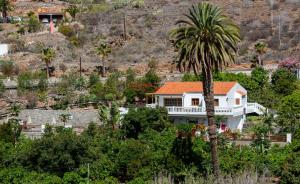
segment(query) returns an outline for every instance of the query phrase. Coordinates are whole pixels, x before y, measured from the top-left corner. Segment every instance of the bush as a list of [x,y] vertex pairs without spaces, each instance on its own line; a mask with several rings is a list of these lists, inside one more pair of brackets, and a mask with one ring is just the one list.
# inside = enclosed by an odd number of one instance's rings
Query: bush
[[25,33],[25,28],[24,27],[20,27],[17,31],[17,33],[21,34],[22,35],[26,34]]
[[28,25],[28,32],[32,33],[37,32],[40,30],[41,26],[40,22],[39,21],[36,17],[32,16],[29,18]]
[[26,73],[20,73],[22,74],[18,75],[17,82],[18,80],[18,89],[21,90],[32,89],[33,87],[33,83],[32,79],[33,81],[32,73],[28,72],[24,72]]
[[200,77],[197,76],[191,73],[186,73],[182,76],[181,81],[185,82],[200,81]]
[[92,73],[89,77],[89,87],[93,86],[101,81],[100,80],[100,79],[98,74],[94,73]]
[[151,108],[139,108],[135,109],[130,109],[128,113],[128,114],[125,115],[123,122],[122,128],[125,132],[126,136],[130,138],[138,138],[138,135],[143,132],[148,128],[150,128],[157,131],[161,131],[165,128],[168,127],[169,122],[168,121],[168,115],[166,109],[162,108],[153,109]]
[[75,35],[75,33],[73,29],[69,26],[63,25],[61,25],[58,30],[58,31],[67,37],[70,38]]
[[4,81],[0,79],[0,97],[2,97],[4,92],[5,92],[5,87],[3,82]]
[[0,68],[2,73],[6,76],[12,76],[15,72],[15,67],[13,62],[11,61],[0,61]]

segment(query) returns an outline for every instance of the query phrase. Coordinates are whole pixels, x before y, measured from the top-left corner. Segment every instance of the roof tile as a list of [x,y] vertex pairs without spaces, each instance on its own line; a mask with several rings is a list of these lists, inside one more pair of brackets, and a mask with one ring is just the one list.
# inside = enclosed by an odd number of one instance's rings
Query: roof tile
[[[176,94],[191,93],[195,92],[196,93],[203,93],[203,89],[202,82],[167,82],[162,86],[155,92],[152,94]],[[214,82],[214,94],[217,95],[224,95],[228,93],[229,91],[237,82]]]

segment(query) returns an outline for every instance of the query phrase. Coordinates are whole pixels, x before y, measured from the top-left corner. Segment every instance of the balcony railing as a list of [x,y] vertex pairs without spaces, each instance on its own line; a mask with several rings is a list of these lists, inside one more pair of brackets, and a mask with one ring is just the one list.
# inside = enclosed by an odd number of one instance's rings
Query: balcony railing
[[[215,107],[215,114],[218,115],[224,115],[239,116],[244,114],[245,113],[256,113],[260,115],[262,115],[266,110],[266,108],[261,105],[257,103],[248,103],[246,108],[242,106],[230,107]],[[206,115],[206,111],[205,107],[181,107],[173,106],[171,107],[166,107],[166,108],[168,111],[169,115]],[[158,105],[156,104],[147,104],[147,108],[148,107],[154,108]]]
[[[206,109],[203,107],[181,107],[173,106],[171,107],[166,107],[166,108],[168,111],[169,115],[206,115]],[[238,107],[229,108],[223,107],[215,107],[215,114],[220,115],[231,115],[236,116],[241,115],[244,113],[244,109],[242,106],[238,106]],[[157,106],[157,104],[147,104],[147,107],[149,107],[153,108]]]

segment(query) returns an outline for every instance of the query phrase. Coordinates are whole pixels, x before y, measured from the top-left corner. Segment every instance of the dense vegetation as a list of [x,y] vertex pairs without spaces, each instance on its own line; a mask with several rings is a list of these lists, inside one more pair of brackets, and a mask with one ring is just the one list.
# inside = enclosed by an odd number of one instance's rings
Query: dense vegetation
[[[153,183],[155,178],[166,178],[171,176],[176,183],[184,181],[189,177],[202,178],[211,175],[210,149],[209,144],[200,137],[194,137],[191,131],[194,125],[185,125],[175,126],[169,123],[166,111],[162,109],[155,109],[140,108],[131,110],[122,121],[122,127],[112,130],[109,124],[100,127],[92,122],[82,135],[76,135],[72,130],[61,127],[53,127],[47,126],[44,136],[40,139],[30,140],[19,134],[15,122],[10,121],[6,124],[0,126],[0,137],[1,141],[0,152],[0,183],[84,183],[88,180],[92,183],[116,183],[120,182],[133,183]],[[260,175],[276,176],[281,177],[283,183],[300,183],[298,163],[299,165],[300,132],[297,128],[293,143],[283,147],[274,146],[262,151],[254,146],[245,146],[241,147],[229,142],[229,137],[219,134],[219,157],[222,174],[237,177],[244,172],[256,172]]]
[[[136,78],[135,71],[129,70],[125,73],[113,73],[104,84],[99,79],[98,75],[93,73],[88,80],[75,74],[66,75],[56,89],[62,97],[58,99],[55,108],[62,109],[67,108],[72,101],[75,91],[87,91],[87,95],[79,96],[78,101],[79,105],[84,106],[86,101],[92,101],[96,104],[103,103],[99,108],[99,118],[104,122],[104,126],[98,126],[92,122],[82,135],[76,135],[72,130],[61,127],[46,127],[44,136],[40,139],[30,140],[20,134],[20,128],[13,118],[7,123],[0,126],[0,137],[1,141],[0,154],[0,183],[84,183],[88,181],[92,183],[153,183],[157,180],[172,180],[177,183],[181,182],[190,183],[194,180],[207,184],[212,172],[210,149],[209,143],[204,140],[203,136],[196,137],[192,134],[194,125],[182,125],[176,126],[169,121],[165,109],[132,108],[122,120],[115,110],[117,105],[126,104],[130,106],[140,100],[144,100],[146,92],[150,92],[156,89],[160,83],[160,79],[155,73],[156,63],[151,61],[149,71],[143,78]],[[253,101],[257,101],[277,111],[278,116],[274,117],[270,114],[262,117],[251,129],[257,136],[250,146],[236,146],[232,138],[235,133],[218,134],[219,159],[221,174],[225,178],[223,182],[242,176],[256,178],[250,173],[257,173],[259,178],[268,177],[266,178],[280,177],[282,183],[299,183],[299,171],[298,167],[300,150],[299,113],[300,96],[298,82],[292,72],[283,68],[275,72],[269,81],[267,72],[261,68],[256,68],[250,77],[243,74],[215,73],[213,78],[217,81],[239,81],[248,91],[248,95]],[[41,94],[50,88],[43,82],[47,75],[27,73],[19,75],[20,90],[27,92],[37,91]],[[286,133],[293,132],[293,143],[284,147],[272,146],[266,138],[269,132]],[[190,74],[185,74],[182,80],[201,80],[201,78]],[[35,87],[26,87],[32,85],[28,79],[37,79],[39,85]],[[16,116],[19,111],[17,107],[12,107],[12,115]]]
[[[111,72],[106,81],[102,82],[99,77],[99,73],[106,77],[105,66],[105,61],[112,49],[105,43],[100,43],[95,49],[102,62],[102,72],[94,73],[87,77],[76,73],[64,74],[56,85],[50,87],[46,78],[50,76],[49,65],[56,55],[53,49],[45,47],[41,51],[41,59],[46,65],[46,72],[19,72],[18,68],[11,61],[0,61],[0,68],[3,75],[9,78],[17,73],[18,92],[20,96],[26,96],[27,101],[26,108],[35,108],[38,101],[43,102],[46,107],[50,106],[54,109],[65,109],[74,105],[85,107],[91,104],[99,111],[99,118],[104,124],[100,126],[91,121],[88,127],[81,135],[77,135],[72,129],[47,125],[42,139],[30,140],[21,133],[22,128],[19,124],[16,117],[21,108],[16,105],[11,106],[11,116],[6,123],[0,125],[0,183],[58,183],[98,183],[128,183],[132,184],[155,183],[159,180],[170,181],[177,183],[211,183],[213,170],[210,142],[205,141],[207,133],[203,128],[200,136],[195,136],[194,132],[195,128],[194,124],[174,125],[169,121],[166,109],[162,108],[151,109],[137,107],[145,102],[146,94],[154,91],[161,85],[161,80],[156,73],[157,64],[154,60],[149,62],[149,71],[143,76],[137,78],[134,71],[129,69],[125,72]],[[213,74],[213,81],[237,81],[247,89],[249,101],[255,101],[271,109],[270,113],[258,118],[251,130],[255,135],[255,140],[248,146],[237,146],[235,141],[238,133],[229,131],[222,134],[217,134],[218,151],[219,165],[224,184],[246,174],[248,181],[254,172],[253,182],[258,182],[256,177],[261,178],[273,179],[280,178],[281,183],[300,183],[300,129],[299,125],[300,111],[300,97],[299,84],[291,68],[283,66],[272,74],[270,79],[268,72],[261,67],[263,63],[261,56],[265,53],[266,45],[262,42],[258,42],[255,46],[254,66],[258,66],[252,71],[251,75],[226,73],[219,72]],[[76,48],[83,43],[84,39],[71,25],[63,24],[58,28]],[[293,142],[283,147],[272,146],[267,138],[270,133],[283,134],[292,132]],[[144,7],[144,0],[113,0],[107,10],[119,9],[129,5],[135,8]],[[29,13],[27,22],[20,26],[18,33],[37,32],[41,27],[36,17]],[[207,76],[188,74],[183,75],[182,81],[196,81],[207,79]],[[67,11],[75,22],[77,12],[81,11],[77,6],[71,6]],[[121,117],[118,109],[118,105],[131,107],[127,115]],[[98,0],[99,5],[87,7],[92,13],[95,8],[109,5],[102,0]],[[6,95],[4,83],[0,79],[0,96]],[[67,121],[68,115],[63,113],[60,117],[63,122]],[[61,71],[66,72],[66,66],[60,65]],[[81,3],[77,0],[66,0],[67,2]],[[219,56],[215,56],[214,60],[219,62]],[[49,105],[50,98],[55,101]],[[213,49],[208,54],[217,52]],[[192,61],[191,57],[185,60]],[[75,27],[81,26],[77,23]],[[0,2],[9,2],[4,0]]]

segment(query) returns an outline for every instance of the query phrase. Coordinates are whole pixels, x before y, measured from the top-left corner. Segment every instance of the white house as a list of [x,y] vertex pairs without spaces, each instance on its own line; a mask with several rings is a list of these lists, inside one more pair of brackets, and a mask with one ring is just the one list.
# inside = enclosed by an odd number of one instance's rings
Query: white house
[[[152,103],[146,105],[149,107],[154,107],[158,106],[167,108],[170,119],[175,123],[184,123],[207,124],[205,105],[202,84],[201,82],[167,82],[155,92],[151,94],[152,98]],[[246,114],[251,113],[255,113],[261,116],[267,109],[257,103],[247,103],[247,92],[238,82],[214,82],[214,90],[215,114],[223,117],[221,124],[221,131],[229,128],[232,130],[242,130],[244,122],[245,122]]]
[[0,44],[0,56],[4,56],[8,54],[9,50],[9,45],[7,44]]

